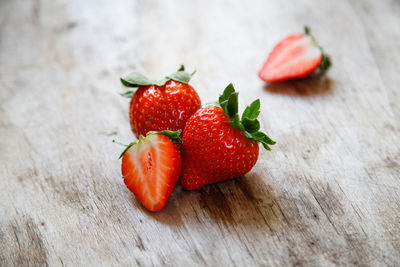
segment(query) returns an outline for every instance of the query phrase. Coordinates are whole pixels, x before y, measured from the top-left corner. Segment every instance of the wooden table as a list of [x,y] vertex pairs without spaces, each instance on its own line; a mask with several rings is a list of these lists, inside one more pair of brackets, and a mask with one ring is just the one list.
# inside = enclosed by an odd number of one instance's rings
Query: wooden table
[[[341,265],[400,266],[400,150],[399,137],[400,115],[399,73],[400,53],[400,1],[306,1],[203,1],[56,1],[48,0],[22,1],[2,0],[0,7],[0,265],[50,266],[109,266],[113,265],[224,266],[284,265],[309,266]],[[260,98],[262,105],[261,125],[277,143],[271,152],[261,151],[257,165],[244,177],[188,193],[178,185],[163,211],[156,213],[147,212],[123,184],[118,156],[122,148],[112,143],[112,138],[127,143],[134,139],[128,124],[128,101],[118,95],[125,90],[119,82],[120,76],[134,70],[157,78],[174,71],[181,63],[197,71],[191,82],[205,103],[215,100],[228,82],[233,82],[239,93],[241,109],[255,98]],[[333,58],[333,66],[326,76],[267,86],[255,76],[274,44],[289,33],[301,32],[304,24],[309,25],[316,37]]]

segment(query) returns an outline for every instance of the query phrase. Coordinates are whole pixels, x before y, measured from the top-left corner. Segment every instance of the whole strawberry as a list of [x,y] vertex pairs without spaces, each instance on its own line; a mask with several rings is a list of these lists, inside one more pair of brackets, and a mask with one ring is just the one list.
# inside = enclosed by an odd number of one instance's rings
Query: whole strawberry
[[128,87],[137,88],[136,92],[130,90],[122,95],[131,99],[129,113],[131,129],[136,136],[144,135],[150,131],[154,131],[169,130],[174,131],[183,129],[187,120],[196,110],[200,108],[201,104],[200,98],[196,92],[188,83],[193,74],[186,73],[183,64],[178,71],[158,81],[149,79],[142,75],[137,73],[132,73],[121,79],[122,84]]
[[181,183],[184,188],[188,190],[192,190],[200,188],[205,185],[241,176],[250,171],[257,162],[259,150],[257,142],[261,142],[266,149],[270,150],[269,145],[276,144],[267,135],[259,131],[261,125],[257,119],[259,114],[260,102],[259,100],[254,101],[251,105],[246,108],[241,118],[239,118],[238,111],[238,94],[230,83],[219,98],[219,103],[221,107],[213,106],[204,107],[200,109],[190,117],[186,124],[182,138],[182,150],[183,166],[181,178]]

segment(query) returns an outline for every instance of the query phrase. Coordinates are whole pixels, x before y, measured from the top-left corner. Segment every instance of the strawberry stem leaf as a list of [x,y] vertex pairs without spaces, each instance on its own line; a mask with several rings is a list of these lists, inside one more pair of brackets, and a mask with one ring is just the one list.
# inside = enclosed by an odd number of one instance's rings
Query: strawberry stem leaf
[[271,149],[266,143],[262,142],[263,147],[267,150],[270,151],[271,151]]
[[307,26],[304,27],[305,34],[309,36],[312,40],[315,45],[319,48],[322,54],[322,60],[320,65],[319,68],[320,71],[324,72],[328,70],[332,64],[330,57],[326,54],[325,55],[324,50],[322,46],[320,45],[319,44],[311,33],[311,31],[309,27]]
[[129,99],[133,97],[131,96],[133,96],[135,92],[131,90],[129,91],[127,91],[124,93],[119,94],[124,97],[129,98]]
[[189,82],[191,78],[195,73],[196,72],[195,70],[191,73],[186,72],[185,69],[184,65],[182,64],[179,69],[175,72],[167,76],[166,79],[171,80],[171,79],[177,81],[184,83],[189,83]]
[[166,77],[167,79],[172,80],[170,79],[184,83],[188,83],[189,82],[191,78],[194,73],[192,74],[188,73],[184,71],[178,71],[171,74]]
[[305,34],[307,35],[311,35],[311,33],[310,28],[306,25],[304,28]]
[[330,56],[326,55],[328,54],[323,54],[323,57],[320,65],[319,68],[321,71],[325,71],[329,69],[332,64],[331,61]]
[[126,147],[127,145],[119,142],[113,139],[112,142],[115,143],[116,143],[122,146]]
[[242,121],[244,118],[255,119],[258,117],[258,116],[260,112],[260,100],[258,99],[256,100],[249,105],[251,106],[246,107],[246,108],[242,115]]
[[[125,86],[127,87],[134,88],[139,88],[139,87],[152,85],[161,86],[166,85],[164,84],[170,80],[173,80],[184,83],[188,83],[193,75],[195,74],[195,71],[191,73],[186,72],[185,69],[184,65],[181,65],[179,69],[175,72],[171,74],[160,80],[152,80],[141,74],[136,72],[133,72],[122,78],[120,78],[121,83]],[[127,98],[129,94],[120,94]]]
[[112,141],[121,145],[126,146],[124,150],[122,152],[119,157],[119,159],[121,159],[128,149],[134,145],[138,143],[138,141],[131,142],[130,144],[126,145],[123,144],[115,141],[115,140]]
[[180,137],[181,131],[182,130],[175,131],[165,130],[163,131],[152,131],[148,132],[146,136],[153,134],[162,134],[170,138],[172,142],[177,142],[181,143],[182,141]]
[[244,127],[247,132],[252,133],[257,132],[260,128],[260,124],[258,120],[256,119],[251,119],[247,117],[246,116],[243,120],[242,118],[242,123]]
[[251,134],[253,139],[254,140],[262,142],[270,145],[274,145],[276,142],[270,139],[265,133],[258,131],[256,132]]
[[235,127],[245,133],[246,138],[262,143],[265,149],[271,150],[269,145],[274,145],[276,142],[271,139],[264,133],[260,131],[260,123],[257,119],[260,113],[260,100],[258,99],[252,102],[244,111],[240,119],[238,112],[238,94],[231,83],[225,89],[223,93],[219,98],[219,103],[221,107],[224,111],[227,116],[230,120],[229,124],[233,127]]
[[242,123],[241,122],[238,114],[237,113],[233,119],[231,119],[230,124],[230,125],[239,129],[242,131],[245,131],[245,129]]
[[132,87],[134,88],[143,86],[152,85],[152,84],[160,86],[164,84],[165,84],[166,80],[164,79],[159,81],[153,80],[152,80],[141,74],[136,72],[132,72],[123,78],[120,78],[121,81],[124,86],[128,87]]
[[229,97],[227,103],[225,107],[226,107],[225,113],[227,114],[230,119],[234,119],[237,116],[238,112],[238,94],[237,92],[233,92]]
[[[153,134],[162,134],[170,138],[172,142],[177,142],[181,143],[182,141],[180,137],[181,131],[182,130],[175,131],[165,130],[163,131],[150,131],[145,135],[147,136]],[[141,139],[145,138],[142,135],[141,137],[140,135],[139,140],[129,143],[131,144],[126,145],[121,143],[114,140],[111,141],[120,145],[125,146],[125,148],[122,152],[119,157],[119,159],[121,159],[130,147],[139,143]]]
[[235,92],[235,90],[231,82],[224,90],[223,94],[219,97],[219,102],[221,105],[222,107],[222,102],[226,101],[233,92]]
[[202,104],[202,107],[210,106],[210,105],[214,106],[218,106],[221,107],[219,102],[215,101],[211,101],[213,102],[209,102]]

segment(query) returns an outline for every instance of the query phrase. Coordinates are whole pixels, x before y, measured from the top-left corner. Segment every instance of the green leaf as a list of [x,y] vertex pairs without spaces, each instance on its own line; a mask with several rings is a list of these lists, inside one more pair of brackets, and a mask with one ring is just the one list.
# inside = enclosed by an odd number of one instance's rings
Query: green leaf
[[175,72],[167,76],[166,79],[170,80],[170,79],[184,83],[189,83],[189,82],[191,78],[195,73],[197,71],[194,71],[191,73],[186,72],[185,69],[184,65],[182,64],[178,70],[178,71]]
[[246,131],[244,132],[247,139],[254,140],[252,134]]
[[322,54],[322,59],[321,63],[319,67],[319,70],[323,72],[328,70],[332,64],[331,58],[328,55],[324,53],[324,51],[323,47],[319,44],[315,38],[311,33],[311,31],[309,27],[307,26],[305,26],[305,34],[309,36],[314,44],[316,46],[319,48]]
[[274,145],[276,142],[270,139],[265,133],[259,131],[257,132],[251,133],[245,132],[245,134],[248,139],[256,141],[262,143],[262,144],[265,149],[270,151],[272,149],[268,146],[270,145]]
[[330,67],[332,65],[331,60],[329,56],[325,54],[323,54],[323,57],[320,65],[319,68],[322,71],[327,71]]
[[256,119],[259,115],[260,111],[260,100],[258,99],[252,102],[245,110],[242,115],[242,119],[241,121],[238,112],[238,94],[231,83],[225,89],[223,93],[219,98],[219,103],[223,110],[230,120],[229,125],[243,131],[247,139],[257,141],[258,143],[262,143],[265,149],[270,150],[272,149],[268,145],[274,145],[275,141],[271,140],[265,133],[259,131],[260,127],[260,122]]
[[232,119],[233,118],[238,114],[238,94],[236,91],[229,96],[228,102],[226,106],[226,113],[228,116],[228,117]]
[[262,143],[263,146],[266,150],[271,151],[271,149],[266,143]]
[[219,97],[219,102],[221,105],[222,107],[222,102],[226,101],[227,100],[228,100],[230,95],[235,92],[235,90],[231,82],[224,90],[223,94]]
[[305,34],[310,35],[311,35],[311,32],[309,27],[308,26],[304,26],[304,28]]
[[238,114],[236,114],[234,118],[230,121],[230,125],[233,127],[235,127],[242,131],[245,131],[245,129],[241,122]]
[[133,96],[135,92],[133,91],[126,91],[125,93],[121,93],[120,95],[127,98],[132,98],[132,96]]
[[124,77],[120,79],[123,85],[127,87],[131,87],[135,88],[143,86],[154,85],[161,86],[171,79],[177,81],[184,83],[188,83],[193,75],[194,75],[195,71],[192,73],[188,73],[184,71],[184,65],[181,65],[179,69],[175,72],[160,80],[152,80],[141,74],[136,72],[133,72]]
[[159,86],[163,86],[166,82],[170,80],[169,78],[164,78],[162,79],[157,81],[153,81],[152,85],[153,84]]
[[155,84],[155,81],[149,79],[143,75],[135,72],[133,72],[122,78],[120,78],[121,81],[124,86],[129,87],[137,87],[144,86],[148,85]]
[[215,106],[219,107],[223,108],[222,107],[219,102],[215,101],[210,101],[212,102],[209,102],[202,104],[202,107],[211,106]]
[[252,133],[252,134],[255,139],[255,140],[272,145],[274,145],[276,142],[269,138],[265,133],[258,131],[259,132]]
[[[146,136],[153,134],[162,134],[168,137],[174,142],[182,142],[181,137],[180,139],[181,130],[175,131],[165,130],[163,131],[152,131],[148,132]],[[125,148],[122,152],[119,157],[120,160],[126,152],[134,145],[138,144],[143,137],[144,136],[140,136],[139,140],[129,143],[131,144],[125,145],[120,143],[115,141],[116,140],[112,140],[112,142],[117,143],[123,146],[125,146]]]
[[121,159],[128,149],[134,145],[138,143],[138,141],[134,141],[134,142],[129,143],[131,144],[126,145],[126,147],[122,152],[119,157],[119,159]]
[[167,76],[166,78],[170,79],[184,83],[188,83],[190,80],[192,75],[191,74],[184,71],[178,71],[174,73]]
[[255,119],[258,117],[258,116],[260,112],[260,100],[258,99],[254,101],[249,105],[251,106],[247,106],[245,110],[242,115],[242,121],[244,118]]
[[135,87],[133,86],[127,81],[123,78],[120,78],[121,83],[126,87]]
[[180,137],[181,130],[175,131],[166,130],[162,131],[151,131],[147,133],[147,136],[153,134],[162,134],[170,138],[172,142],[177,142],[181,143],[182,141]]
[[252,140],[254,140],[258,141],[262,139],[263,137],[264,139],[265,134],[262,132],[254,132],[256,133],[252,133]]
[[222,109],[224,110],[224,111],[226,115],[227,110],[226,112],[226,106],[228,102],[228,100],[226,100],[220,103]]
[[246,117],[243,119],[242,120],[242,124],[247,132],[252,133],[257,132],[260,128],[260,124],[258,120],[256,119],[250,119]]

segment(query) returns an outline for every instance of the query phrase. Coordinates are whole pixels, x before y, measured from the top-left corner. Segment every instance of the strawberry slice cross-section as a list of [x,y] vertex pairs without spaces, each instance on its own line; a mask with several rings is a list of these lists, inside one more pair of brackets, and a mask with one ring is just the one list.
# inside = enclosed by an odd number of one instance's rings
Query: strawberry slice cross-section
[[122,154],[122,165],[121,170],[124,182],[128,188],[147,209],[151,211],[158,211],[163,209],[169,197],[173,191],[179,177],[181,169],[181,157],[180,152],[177,146],[173,141],[179,140],[179,132],[165,131],[160,132],[149,132],[146,137],[140,136],[138,141],[133,142],[129,144]]
[[301,78],[308,76],[316,70],[319,69],[323,71],[327,70],[331,64],[330,58],[324,52],[322,47],[317,42],[313,36],[312,36],[308,27],[305,27],[305,34],[297,34],[291,35],[283,39],[275,46],[258,74],[260,78],[266,82],[278,82],[286,80]]

